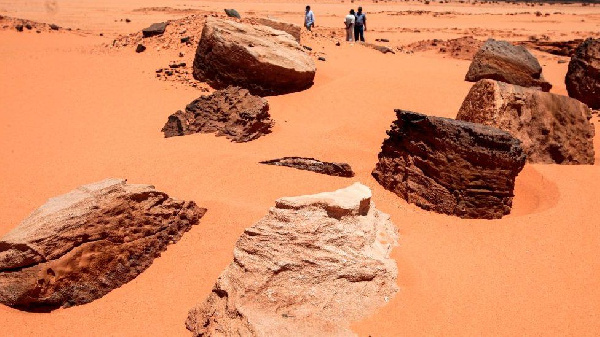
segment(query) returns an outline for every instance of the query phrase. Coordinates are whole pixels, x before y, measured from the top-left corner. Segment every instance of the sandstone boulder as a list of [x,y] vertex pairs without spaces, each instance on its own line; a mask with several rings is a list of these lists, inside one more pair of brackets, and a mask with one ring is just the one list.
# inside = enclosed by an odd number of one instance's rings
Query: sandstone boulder
[[525,164],[525,155],[518,139],[503,131],[489,126],[444,118],[427,116],[409,111],[396,110],[397,118],[387,133],[389,137],[383,143],[378,162],[372,174],[382,186],[407,200],[425,209],[466,218],[499,218],[510,213],[515,179]]
[[262,164],[291,167],[302,170],[306,170],[319,173],[333,176],[348,177],[353,177],[354,173],[348,163],[324,162],[313,158],[295,157],[284,157],[282,158],[259,162]]
[[569,64],[567,74],[565,80],[566,85],[569,96],[577,99],[586,104],[591,108],[596,109],[600,109],[600,39],[596,39],[588,38],[581,44],[577,48]]
[[457,115],[457,119],[475,123],[479,123],[499,128],[508,132],[520,140],[529,162],[536,163],[581,164],[594,164],[595,157],[593,144],[594,128],[590,121],[592,116],[589,107],[575,99],[569,97],[490,80],[481,80],[474,85],[465,99]]
[[261,25],[253,25],[241,23],[230,20],[222,20],[209,18],[202,31],[202,36],[197,49],[193,69],[194,77],[201,81],[205,81],[217,89],[233,84],[248,89],[252,94],[267,95],[283,94],[307,89],[313,84],[316,68],[313,60],[302,49],[292,36],[285,32]]
[[186,327],[197,336],[351,336],[350,323],[371,314],[394,296],[397,291],[396,281],[397,269],[395,262],[389,256],[391,250],[397,243],[397,235],[389,216],[377,210],[371,201],[371,192],[366,186],[356,183],[350,187],[332,192],[297,197],[281,198],[263,219],[245,230],[235,246],[233,261],[220,276],[206,301],[189,312]]
[[545,91],[549,91],[552,85],[544,80],[541,74],[542,69],[537,59],[523,46],[516,46],[506,41],[497,41],[493,39],[488,39],[475,55],[467,73],[465,77],[466,81],[476,82],[482,79],[491,79],[527,87],[538,87]]
[[298,43],[300,43],[301,35],[301,26],[276,19],[270,18],[251,18],[250,21],[254,23],[270,27],[277,30],[283,31],[293,36]]
[[148,185],[128,185],[124,179],[109,179],[104,181],[82,186],[66,194],[53,198],[36,210],[13,230],[0,239],[0,302],[11,307],[29,311],[45,311],[87,303],[101,297],[133,279],[151,265],[154,259],[172,243],[177,242],[185,232],[198,223],[206,210],[198,207],[194,202],[176,200]]
[[223,90],[216,91],[210,95],[200,97],[187,105],[185,111],[178,111],[170,116],[162,130],[166,138],[176,136],[180,136],[198,133],[211,133],[216,132],[216,136],[223,136],[235,142],[248,142],[271,132],[271,128],[274,123],[270,118],[268,102],[264,98],[250,94],[248,90],[235,87],[229,87]]

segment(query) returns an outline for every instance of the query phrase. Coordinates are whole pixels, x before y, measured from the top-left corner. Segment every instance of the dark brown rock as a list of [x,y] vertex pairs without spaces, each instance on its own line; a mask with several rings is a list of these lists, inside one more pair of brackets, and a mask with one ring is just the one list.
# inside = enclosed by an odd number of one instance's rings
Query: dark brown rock
[[185,232],[198,223],[206,210],[199,207],[193,202],[175,200],[148,185],[129,185],[122,179],[109,179],[101,182],[83,186],[64,195],[53,198],[35,211],[17,227],[0,239],[0,302],[11,307],[29,311],[44,311],[88,303],[129,282],[151,265],[170,243],[177,242]]
[[224,9],[225,12],[228,17],[234,17],[240,19],[241,19],[241,16],[237,10],[233,9]]
[[504,131],[488,126],[438,117],[432,117],[408,111],[396,110],[397,118],[387,133],[389,137],[383,143],[378,162],[372,174],[381,185],[405,199],[425,209],[466,218],[499,218],[510,213],[515,179],[525,164],[525,157],[519,140]]
[[137,52],[135,53],[140,53],[145,51],[147,48],[142,44],[138,44],[135,51]]
[[250,94],[248,90],[235,87],[229,87],[223,90],[219,90],[210,95],[201,97],[188,104],[185,111],[178,111],[169,117],[167,122],[162,130],[166,138],[176,136],[180,136],[198,133],[211,133],[216,132],[216,136],[224,136],[235,142],[248,142],[271,132],[271,128],[274,122],[270,118],[268,102],[263,98]]
[[261,25],[253,25],[236,22],[232,20],[219,20],[208,18],[202,32],[202,36],[197,49],[194,62],[193,73],[195,79],[208,82],[211,86],[220,89],[232,84],[248,89],[251,93],[261,95],[283,94],[307,89],[313,84],[316,68],[313,60],[303,51],[298,43],[290,34]]
[[50,24],[51,31],[52,30],[59,30],[60,28],[58,25],[54,24]]
[[390,53],[395,54],[395,52],[390,48],[386,46],[383,46],[365,42],[362,43],[362,44],[368,47],[376,50],[380,52],[385,54]]
[[596,39],[588,38],[578,47],[569,64],[567,74],[565,80],[566,85],[569,96],[577,99],[586,104],[593,109],[600,109],[600,39]]
[[146,28],[143,29],[142,32],[144,38],[150,37],[158,35],[162,35],[165,31],[168,24],[169,23],[163,22],[161,23],[154,23],[150,26]]
[[482,79],[491,79],[508,83],[515,84],[526,87],[538,87],[545,91],[549,91],[552,85],[544,80],[541,74],[542,69],[537,59],[523,46],[515,46],[508,42],[504,41],[497,41],[493,39],[488,39],[475,55],[467,73],[465,77],[466,81],[476,82]]
[[506,131],[521,140],[523,149],[530,163],[582,164],[594,164],[595,158],[593,143],[593,139],[595,131],[590,121],[591,117],[590,109],[584,104],[575,99],[569,97],[490,80],[481,80],[474,85],[465,99],[457,115],[457,119],[492,126]]
[[284,157],[282,158],[260,162],[260,163],[269,165],[284,166],[295,168],[297,169],[310,171],[333,176],[348,177],[353,177],[354,173],[349,164],[345,163],[329,162],[323,162],[313,158],[295,157]]

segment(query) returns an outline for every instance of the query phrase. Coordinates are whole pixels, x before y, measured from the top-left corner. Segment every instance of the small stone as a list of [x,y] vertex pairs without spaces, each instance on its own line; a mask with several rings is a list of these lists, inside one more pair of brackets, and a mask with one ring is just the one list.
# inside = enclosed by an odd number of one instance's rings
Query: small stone
[[145,51],[146,49],[146,47],[142,44],[138,44],[135,51],[137,52],[135,53],[140,53]]
[[23,30],[23,25],[21,24],[19,24],[15,26],[16,30],[20,32],[24,31]]
[[325,61],[327,60],[323,57],[318,57],[318,60],[321,61]]
[[339,41],[337,42],[336,43],[336,44],[334,45],[339,46],[341,45]]
[[30,30],[33,28],[31,24],[29,24],[29,23],[25,25],[25,29],[26,27],[29,31]]
[[190,42],[190,37],[189,36],[181,38],[181,43],[186,43]]
[[132,21],[130,19],[126,18],[125,21],[126,23],[130,23]]
[[58,25],[54,24],[50,24],[51,31],[52,30],[59,30],[60,27]]
[[184,57],[184,53],[183,52],[179,52],[178,56],[180,57]]
[[303,48],[307,50],[312,51],[313,49],[311,47],[303,45]]

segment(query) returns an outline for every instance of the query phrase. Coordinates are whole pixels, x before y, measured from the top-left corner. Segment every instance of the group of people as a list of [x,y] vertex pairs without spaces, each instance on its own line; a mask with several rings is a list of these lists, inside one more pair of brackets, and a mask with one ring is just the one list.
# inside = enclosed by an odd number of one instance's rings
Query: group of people
[[[362,7],[358,7],[357,12],[353,9],[350,10],[349,15],[346,16],[344,21],[346,30],[346,41],[365,41],[364,37],[364,33],[367,29],[366,22],[366,15],[362,12]],[[306,6],[305,19],[304,25],[307,30],[311,31],[315,24],[315,19],[314,14],[310,6]]]

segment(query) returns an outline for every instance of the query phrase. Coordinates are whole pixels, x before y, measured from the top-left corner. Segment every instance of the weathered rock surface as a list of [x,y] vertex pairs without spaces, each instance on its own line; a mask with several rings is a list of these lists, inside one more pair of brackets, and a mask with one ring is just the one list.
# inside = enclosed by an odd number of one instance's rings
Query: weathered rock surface
[[260,163],[269,165],[284,166],[295,168],[297,169],[310,171],[333,176],[348,177],[353,177],[354,173],[349,164],[345,163],[329,162],[323,162],[314,158],[294,157],[284,157],[282,158],[260,162]]
[[457,115],[456,119],[493,126],[508,132],[520,140],[529,162],[538,163],[579,164],[594,164],[594,156],[593,139],[595,130],[590,121],[591,117],[591,111],[586,105],[573,98],[491,80],[481,80],[474,85],[465,99]]
[[541,40],[525,41],[519,42],[519,44],[524,46],[530,48],[549,53],[554,55],[567,56],[573,56],[577,47],[583,42],[583,39],[573,39],[575,40],[561,41],[545,41]]
[[298,43],[300,43],[301,35],[301,26],[271,18],[251,18],[250,21],[254,23],[259,24],[270,27],[277,30],[283,31],[293,36]]
[[271,128],[274,123],[270,118],[268,102],[264,98],[250,94],[248,90],[232,86],[222,90],[218,90],[210,95],[200,97],[187,105],[185,111],[178,111],[170,116],[162,130],[166,138],[176,136],[180,136],[198,133],[211,133],[216,132],[216,136],[223,136],[235,142],[248,142],[271,132]]
[[506,132],[489,126],[444,118],[427,116],[409,111],[396,110],[397,118],[387,133],[389,137],[384,140],[377,165],[372,174],[381,185],[405,199],[425,209],[466,218],[499,218],[510,213],[515,179],[525,164],[525,155],[518,140]]
[[600,109],[600,39],[596,39],[588,38],[578,47],[569,64],[567,74],[565,80],[566,85],[569,96],[577,99],[586,104],[591,108],[596,109]]
[[537,59],[523,46],[515,46],[508,42],[504,41],[497,41],[493,39],[488,39],[475,55],[467,73],[465,77],[466,81],[476,82],[482,79],[491,79],[527,87],[538,87],[545,91],[549,91],[552,85],[544,80],[541,74],[542,69]]
[[168,24],[169,23],[163,22],[161,23],[154,23],[150,26],[142,30],[142,34],[144,38],[150,37],[158,35],[162,35],[165,31]]
[[397,243],[397,234],[387,215],[377,210],[371,202],[371,191],[365,186],[357,183],[349,187],[333,192],[279,199],[266,216],[244,232],[236,244],[233,261],[220,276],[206,301],[189,312],[186,326],[196,336],[346,336],[353,335],[349,327],[351,322],[371,314],[395,295],[397,271],[395,261],[389,258],[390,251]]
[[110,179],[83,186],[68,193],[51,199],[35,211],[17,227],[0,239],[0,303],[27,311],[44,311],[87,303],[101,297],[133,279],[151,265],[153,261],[170,243],[177,242],[185,232],[198,223],[206,210],[198,207],[194,202],[176,200],[148,185],[128,185],[124,179]]
[[202,32],[202,37],[197,48],[193,70],[194,78],[201,81],[205,81],[215,88],[222,88],[232,84],[248,89],[253,94],[265,95],[282,94],[303,90],[313,85],[316,68],[314,62],[301,48],[291,35],[285,32],[261,25],[253,25],[236,22],[232,20],[223,20],[208,18]]

